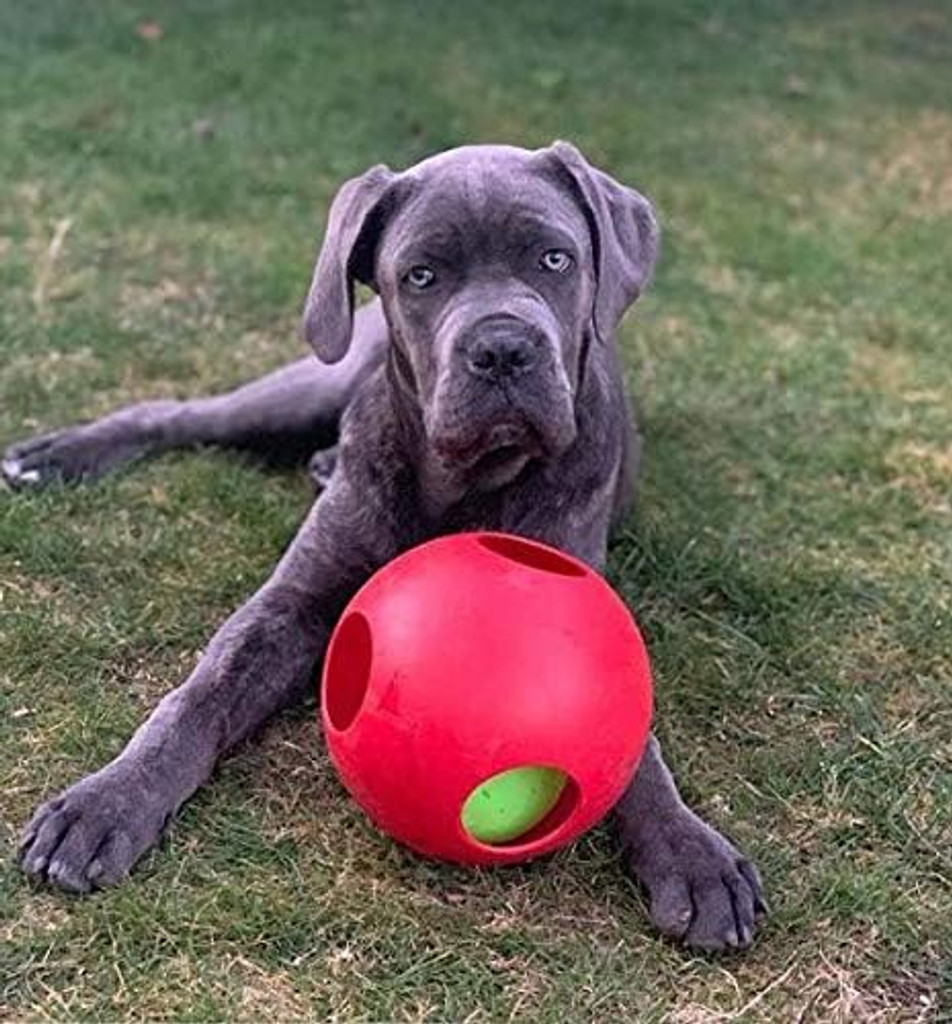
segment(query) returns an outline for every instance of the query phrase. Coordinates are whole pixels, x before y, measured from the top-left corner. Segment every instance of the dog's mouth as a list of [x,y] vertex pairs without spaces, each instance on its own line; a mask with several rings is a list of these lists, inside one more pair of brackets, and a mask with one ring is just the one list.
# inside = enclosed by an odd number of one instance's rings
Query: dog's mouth
[[426,425],[428,445],[431,453],[447,472],[464,477],[481,486],[497,486],[517,476],[529,461],[548,461],[558,456],[570,446],[576,437],[577,427],[571,393],[565,389],[539,382],[521,389],[508,387],[474,388],[466,381],[466,390],[450,391],[431,407],[432,417]]
[[473,474],[480,477],[485,476],[494,477],[513,468],[519,467],[533,457],[533,453],[518,445],[504,445],[487,452],[480,456],[471,467]]
[[541,456],[545,450],[538,433],[527,422],[514,420],[496,423],[475,436],[463,437],[445,437],[435,440],[434,447],[441,459],[463,469],[479,471],[495,471],[518,461]]

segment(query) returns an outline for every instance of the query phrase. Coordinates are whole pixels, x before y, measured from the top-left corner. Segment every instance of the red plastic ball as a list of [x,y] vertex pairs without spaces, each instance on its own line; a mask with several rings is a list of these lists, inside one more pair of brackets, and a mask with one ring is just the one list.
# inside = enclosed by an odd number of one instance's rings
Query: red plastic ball
[[[408,551],[377,572],[351,600],[331,638],[324,667],[321,711],[331,758],[351,794],[379,828],[425,856],[462,863],[489,864],[521,861],[565,845],[597,823],[619,799],[632,777],[647,740],[652,708],[651,670],[643,641],[628,609],[604,579],[585,564],[541,543],[501,533],[466,533],[439,538]],[[498,842],[479,840],[463,824],[462,809],[471,793],[498,773],[524,766],[556,768],[567,778],[556,801],[540,821],[514,839]]]

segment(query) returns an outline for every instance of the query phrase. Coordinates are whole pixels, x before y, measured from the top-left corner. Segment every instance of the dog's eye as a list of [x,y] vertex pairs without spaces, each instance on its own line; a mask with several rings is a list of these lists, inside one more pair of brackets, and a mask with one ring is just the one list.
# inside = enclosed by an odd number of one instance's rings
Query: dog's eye
[[412,287],[419,290],[423,290],[433,284],[436,276],[434,271],[430,268],[424,265],[415,265],[404,275],[404,280]]
[[573,257],[567,252],[557,249],[551,249],[544,252],[540,258],[539,264],[541,269],[552,272],[562,274],[566,273],[573,265]]

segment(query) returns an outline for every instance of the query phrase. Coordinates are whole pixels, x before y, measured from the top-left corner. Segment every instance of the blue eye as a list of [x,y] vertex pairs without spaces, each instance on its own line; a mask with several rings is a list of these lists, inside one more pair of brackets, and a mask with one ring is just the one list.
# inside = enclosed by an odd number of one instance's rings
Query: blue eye
[[546,271],[563,274],[570,270],[574,262],[573,258],[568,252],[558,249],[551,249],[545,251],[540,258],[539,263],[540,268]]
[[412,287],[418,290],[422,290],[430,286],[435,280],[436,276],[434,271],[430,268],[424,265],[414,265],[405,275],[404,280]]

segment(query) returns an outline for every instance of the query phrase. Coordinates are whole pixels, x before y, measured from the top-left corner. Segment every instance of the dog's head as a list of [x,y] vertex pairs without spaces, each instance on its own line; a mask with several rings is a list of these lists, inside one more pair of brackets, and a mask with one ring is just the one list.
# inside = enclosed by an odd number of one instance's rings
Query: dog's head
[[380,165],[344,185],[335,200],[304,313],[304,333],[322,360],[333,363],[344,356],[351,339],[355,281],[364,282],[380,294],[392,339],[391,361],[401,394],[418,407],[429,454],[447,465],[473,472],[497,483],[515,475],[529,458],[556,455],[571,445],[576,433],[575,400],[592,346],[608,344],[617,321],[640,292],[650,274],[657,251],[657,225],[648,200],[594,168],[570,144],[560,143],[536,152],[501,146],[465,146],[434,157],[398,174]]

